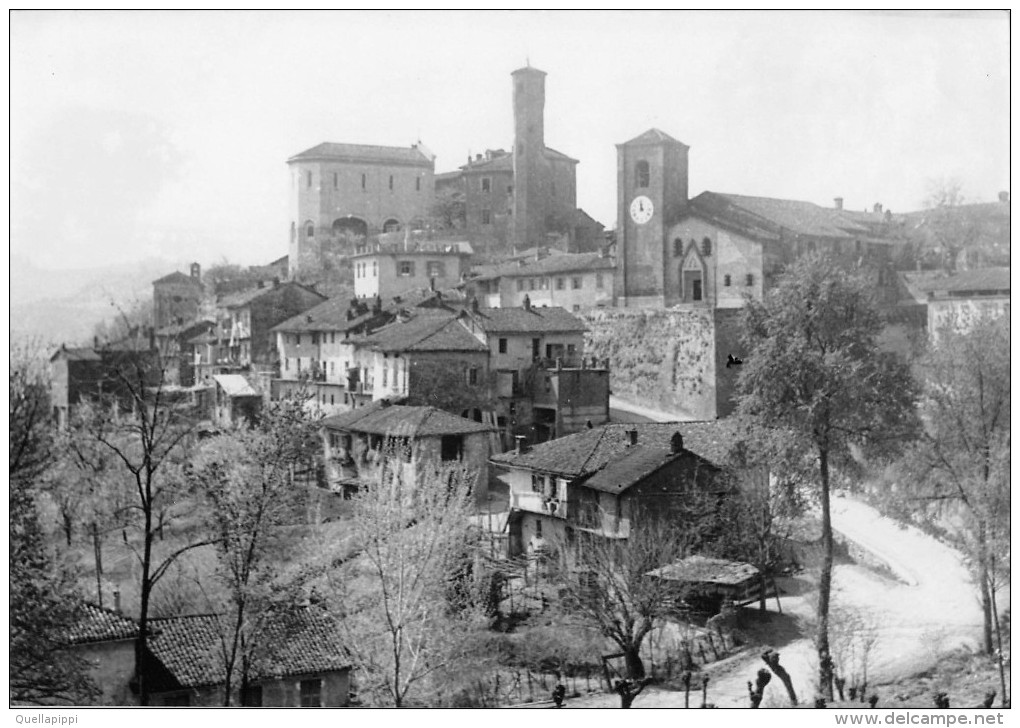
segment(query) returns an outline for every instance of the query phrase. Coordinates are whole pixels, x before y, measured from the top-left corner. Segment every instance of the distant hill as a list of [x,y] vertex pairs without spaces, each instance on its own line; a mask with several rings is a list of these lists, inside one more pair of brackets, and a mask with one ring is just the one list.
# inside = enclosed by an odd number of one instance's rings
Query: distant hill
[[49,270],[40,268],[23,258],[12,256],[10,274],[10,331],[12,342],[29,339],[47,346],[85,341],[89,339],[96,324],[117,314],[118,307],[126,307],[136,300],[152,300],[152,281],[175,270],[187,271],[187,263],[155,259],[94,268],[70,270]]

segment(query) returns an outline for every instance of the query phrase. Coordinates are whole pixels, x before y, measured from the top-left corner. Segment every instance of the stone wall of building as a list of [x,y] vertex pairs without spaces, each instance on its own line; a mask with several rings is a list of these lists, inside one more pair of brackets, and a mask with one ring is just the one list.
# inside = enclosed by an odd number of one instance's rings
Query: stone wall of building
[[713,366],[717,356],[713,315],[709,310],[592,309],[578,314],[590,329],[585,338],[585,355],[610,360],[610,384],[612,393],[635,403],[659,409],[681,411],[697,419],[713,419],[717,416],[716,376]]

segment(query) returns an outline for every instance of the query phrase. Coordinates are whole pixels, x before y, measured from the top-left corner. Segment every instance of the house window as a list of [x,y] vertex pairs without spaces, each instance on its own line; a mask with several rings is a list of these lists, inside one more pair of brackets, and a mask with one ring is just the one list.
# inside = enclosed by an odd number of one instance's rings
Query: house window
[[364,191],[365,190],[367,185],[367,175],[363,173],[361,176],[361,187]]
[[532,492],[538,493],[542,493],[544,489],[544,477],[532,473],[531,482]]
[[535,284],[535,280],[536,279],[533,278],[529,279],[529,289],[530,291],[534,291],[536,287]]
[[312,188],[312,173],[313,172],[309,171],[306,174],[306,183],[308,188]]
[[676,238],[673,242],[673,253],[674,257],[679,257],[682,255],[683,247],[683,242],[681,238]]
[[535,534],[537,538],[542,538],[542,521],[536,517],[535,528]]
[[321,707],[321,694],[322,680],[316,677],[315,679],[301,680],[299,684],[300,702],[301,707]]
[[487,177],[483,177],[481,180],[481,191],[484,193],[489,193],[491,190],[491,179]]
[[331,374],[335,374],[335,361],[330,361],[330,372]]
[[645,188],[649,187],[650,179],[649,163],[645,160],[640,160],[636,163],[635,172],[635,176],[636,180],[635,184],[637,188]]
[[427,276],[431,278],[434,277],[445,277],[445,267],[443,261],[430,261],[426,263],[427,269]]
[[306,224],[306,238],[314,238],[314,224],[310,222]]
[[335,404],[335,396],[334,394],[330,394],[330,403],[331,405]]
[[498,351],[503,354],[507,353],[508,347],[508,340],[505,338],[500,338],[498,341]]
[[295,336],[296,345],[299,347],[301,346],[301,335],[299,334]]
[[478,383],[478,368],[470,368],[468,371],[468,384],[475,387]]
[[560,277],[556,279],[556,290],[564,290],[565,286],[565,278]]
[[378,277],[378,261],[373,261],[372,264],[372,276],[374,277]]
[[335,343],[335,332],[331,332],[330,335],[330,343]]
[[389,176],[388,186],[391,191],[394,189],[394,179],[393,174]]
[[421,179],[422,178],[418,177],[415,179],[416,185],[416,192],[420,191],[421,189]]
[[711,238],[705,237],[702,242],[702,252],[703,256],[710,256],[712,251],[712,243]]
[[481,224],[486,225],[491,224],[491,211],[487,209],[483,209],[481,212]]
[[382,386],[384,387],[388,386],[388,368],[384,366],[382,373]]
[[516,283],[517,291],[520,292],[524,290],[524,286],[525,282],[524,279],[517,279]]
[[540,279],[540,290],[548,290],[549,286],[549,278],[545,277]]
[[596,274],[596,288],[601,290],[604,286],[603,285],[603,274],[600,272]]
[[576,352],[576,346],[573,344],[567,344],[567,354],[568,358],[574,357]]
[[731,276],[730,274],[726,274],[725,276],[724,274],[724,286],[726,287],[730,287],[731,285]]
[[399,270],[398,274],[401,276],[414,276],[414,261],[399,261]]
[[312,333],[311,336],[311,344],[313,345],[317,345],[318,343],[318,334],[316,333]]
[[754,282],[754,276],[751,272],[746,275],[745,283],[747,287],[753,286]]
[[572,289],[577,290],[582,288],[582,277],[572,277]]
[[333,175],[333,188],[334,190],[338,190],[338,173],[334,172]]

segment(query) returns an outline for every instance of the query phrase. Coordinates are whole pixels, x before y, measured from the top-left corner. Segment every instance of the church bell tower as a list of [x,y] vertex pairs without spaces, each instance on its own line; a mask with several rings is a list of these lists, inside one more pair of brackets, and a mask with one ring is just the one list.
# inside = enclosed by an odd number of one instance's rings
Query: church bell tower
[[528,66],[512,72],[513,88],[514,135],[513,159],[514,181],[512,216],[512,243],[519,250],[544,243],[545,227],[545,184],[548,176],[543,173],[545,143],[544,136],[545,72]]

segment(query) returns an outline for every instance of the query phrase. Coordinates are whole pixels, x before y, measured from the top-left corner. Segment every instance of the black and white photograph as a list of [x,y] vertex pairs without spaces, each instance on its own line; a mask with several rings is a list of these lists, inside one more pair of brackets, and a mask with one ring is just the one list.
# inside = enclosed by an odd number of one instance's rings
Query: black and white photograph
[[1011,694],[1010,295],[1010,11],[10,10],[9,427],[9,706],[16,721],[114,726],[138,713],[105,709],[154,707],[159,727],[185,715],[170,708],[764,709],[832,712],[834,724],[952,716],[961,724],[1002,723]]

